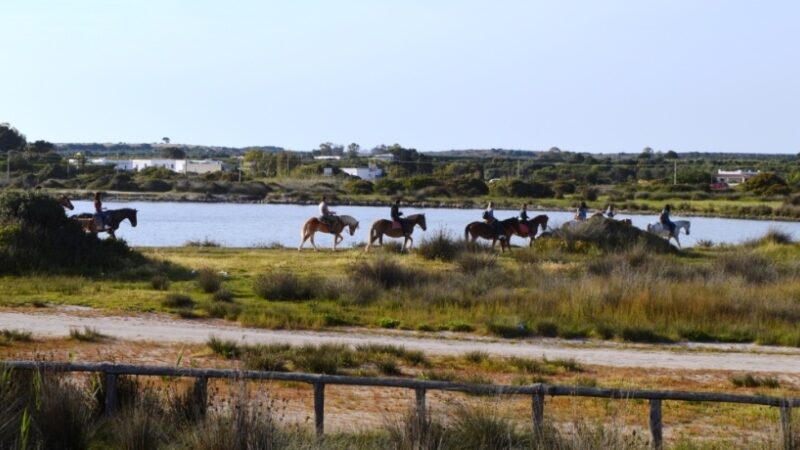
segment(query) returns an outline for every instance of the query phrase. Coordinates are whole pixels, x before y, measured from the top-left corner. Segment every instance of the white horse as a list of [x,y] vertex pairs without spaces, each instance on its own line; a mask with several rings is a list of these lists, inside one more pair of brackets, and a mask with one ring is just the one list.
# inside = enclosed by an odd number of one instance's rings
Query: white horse
[[301,250],[304,243],[310,239],[315,251],[317,250],[314,238],[315,232],[323,232],[335,235],[333,249],[335,251],[338,244],[344,239],[341,234],[347,226],[350,236],[353,236],[355,231],[359,227],[359,222],[352,217],[347,215],[339,215],[333,217],[338,218],[331,227],[326,223],[320,222],[318,217],[312,217],[305,222],[301,230],[301,243],[297,250]]
[[690,235],[690,221],[686,220],[677,220],[673,222],[675,226],[675,234],[673,235],[668,227],[660,223],[648,224],[647,227],[647,231],[649,232],[665,238],[669,241],[669,239],[674,238],[680,249],[681,245],[679,239],[680,230],[683,229],[686,235]]

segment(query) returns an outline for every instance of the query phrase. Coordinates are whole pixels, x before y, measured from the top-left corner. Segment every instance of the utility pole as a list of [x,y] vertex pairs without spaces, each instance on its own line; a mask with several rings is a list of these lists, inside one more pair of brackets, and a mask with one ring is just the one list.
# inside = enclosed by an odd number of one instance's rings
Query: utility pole
[[519,180],[520,176],[520,161],[518,158],[517,163],[517,177]]
[[673,185],[677,185],[677,160],[678,159],[674,160],[674,168]]

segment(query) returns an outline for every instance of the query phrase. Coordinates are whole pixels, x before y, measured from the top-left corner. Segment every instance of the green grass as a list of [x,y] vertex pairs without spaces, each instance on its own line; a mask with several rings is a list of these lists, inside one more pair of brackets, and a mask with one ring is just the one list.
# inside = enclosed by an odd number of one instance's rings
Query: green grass
[[87,326],[82,329],[74,328],[70,329],[70,338],[82,342],[101,342],[109,339],[109,336],[103,334],[96,329],[95,328]]
[[[137,280],[41,275],[0,277],[0,306],[9,307],[41,304],[86,306],[117,313],[158,311],[203,317],[224,317],[251,326],[281,329],[322,329],[341,325],[490,334],[506,338],[548,337],[617,339],[638,342],[669,342],[685,340],[711,342],[757,342],[774,345],[800,346],[800,332],[795,325],[800,316],[796,293],[800,291],[800,277],[795,276],[800,246],[772,233],[770,238],[738,247],[725,246],[695,249],[676,255],[652,255],[637,249],[607,254],[590,246],[575,253],[564,249],[557,240],[539,239],[532,249],[515,249],[514,255],[489,255],[476,270],[464,268],[460,257],[450,262],[415,255],[364,254],[361,250],[316,253],[282,249],[170,248],[143,249],[143,253],[151,259],[198,270],[208,266],[228,274],[223,287],[210,295],[194,279],[178,277],[170,282],[167,294],[148,277]],[[282,276],[291,282],[273,282]],[[264,289],[264,276],[271,280]]]

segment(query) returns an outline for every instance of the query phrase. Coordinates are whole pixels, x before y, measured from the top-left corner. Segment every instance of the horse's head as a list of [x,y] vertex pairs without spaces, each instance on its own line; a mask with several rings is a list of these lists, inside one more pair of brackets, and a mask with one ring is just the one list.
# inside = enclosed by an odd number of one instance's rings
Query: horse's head
[[541,215],[540,218],[540,223],[541,231],[543,232],[547,229],[549,218],[547,215]]
[[139,212],[135,209],[131,209],[132,212],[129,217],[129,220],[133,228],[137,226],[137,212]]
[[348,225],[350,235],[353,236],[355,232],[356,228],[357,229],[359,225],[360,224],[356,221],[351,223]]
[[688,222],[685,222],[685,229],[684,227],[687,237],[690,233],[690,222],[686,221]]
[[419,213],[417,222],[423,231],[426,231],[427,228],[426,223],[426,219],[424,214],[420,214]]
[[58,198],[59,203],[65,208],[69,210],[74,210],[74,206],[68,196],[61,194]]

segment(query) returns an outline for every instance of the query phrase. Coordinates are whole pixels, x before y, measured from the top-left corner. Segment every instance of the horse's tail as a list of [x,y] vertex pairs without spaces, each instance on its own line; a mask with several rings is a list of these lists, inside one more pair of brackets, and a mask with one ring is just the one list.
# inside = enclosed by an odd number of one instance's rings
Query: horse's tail
[[310,225],[311,219],[308,219],[303,225],[301,229],[301,241],[307,236]]
[[471,224],[469,224],[465,227],[464,238],[465,240],[469,240],[469,232]]

